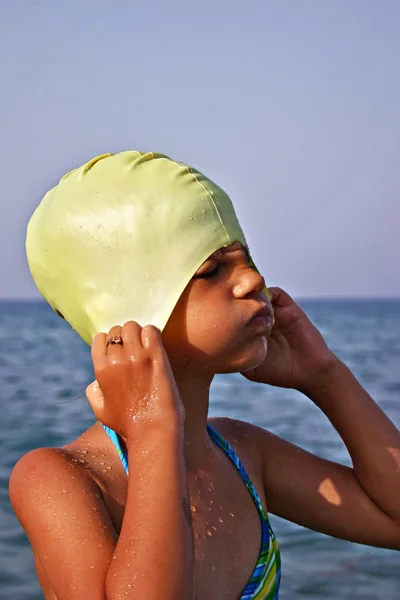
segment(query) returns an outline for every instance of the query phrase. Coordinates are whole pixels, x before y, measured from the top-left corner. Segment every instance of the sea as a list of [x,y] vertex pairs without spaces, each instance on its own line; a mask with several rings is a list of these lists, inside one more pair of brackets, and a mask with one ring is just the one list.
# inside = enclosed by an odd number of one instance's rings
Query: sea
[[[93,423],[94,419],[85,397],[85,388],[94,378],[89,348],[79,339],[75,332],[42,301],[2,301],[0,307],[0,600],[38,600],[43,598],[36,577],[29,543],[10,506],[8,496],[8,481],[11,469],[21,456],[32,449],[45,446],[61,446],[73,440]],[[281,600],[294,600],[298,598],[348,600],[400,600],[400,552],[370,547],[336,539],[309,530],[271,515],[271,522],[280,543],[282,562]],[[352,370],[363,385],[396,425],[400,429],[400,299],[374,300],[300,300],[299,303],[318,327],[333,350]],[[222,415],[245,420],[266,428],[276,434],[322,457],[348,465],[350,461],[347,451],[337,433],[322,412],[306,397],[295,391],[251,383],[238,374],[216,377],[211,390],[211,416]]]

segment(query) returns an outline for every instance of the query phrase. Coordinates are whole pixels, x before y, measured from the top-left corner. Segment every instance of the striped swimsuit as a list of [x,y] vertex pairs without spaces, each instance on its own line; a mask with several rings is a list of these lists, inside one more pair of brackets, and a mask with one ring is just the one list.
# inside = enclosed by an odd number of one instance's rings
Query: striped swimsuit
[[[246,587],[242,593],[240,600],[278,600],[281,571],[280,556],[278,543],[275,536],[257,493],[246,471],[239,458],[233,449],[223,437],[209,424],[207,424],[208,433],[211,439],[225,452],[236,468],[244,482],[256,506],[260,516],[262,530],[260,554],[254,571]],[[128,475],[128,467],[127,456],[121,446],[118,436],[114,431],[103,425],[106,432],[115,445],[117,449],[123,465]]]

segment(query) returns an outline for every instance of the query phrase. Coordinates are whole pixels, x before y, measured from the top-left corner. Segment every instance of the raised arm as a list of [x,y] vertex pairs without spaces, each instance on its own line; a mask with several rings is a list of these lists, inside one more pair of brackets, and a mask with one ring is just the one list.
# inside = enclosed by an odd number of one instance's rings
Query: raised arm
[[97,485],[82,466],[72,461],[65,450],[41,449],[26,455],[14,468],[10,481],[10,498],[14,509],[49,580],[58,600],[109,600],[141,597],[152,600],[168,597],[184,600],[193,599],[193,544],[183,450],[183,417],[179,396],[158,331],[151,327],[141,328],[131,321],[122,328],[111,330],[110,335],[122,335],[124,345],[106,347],[106,335],[100,334],[95,338],[92,353],[96,376],[100,386],[97,392],[90,386],[88,398],[97,417],[104,423],[115,430],[126,440],[129,464],[128,494],[121,531],[117,537]]
[[269,350],[265,363],[245,376],[253,380],[283,387],[292,387],[304,393],[324,412],[345,443],[353,464],[351,468],[317,457],[263,430],[254,431],[264,466],[264,481],[269,509],[280,516],[325,533],[353,541],[400,550],[400,432],[374,401],[343,362],[330,351],[319,332],[293,300],[280,288],[271,288],[272,301],[275,308],[276,325],[268,341]]

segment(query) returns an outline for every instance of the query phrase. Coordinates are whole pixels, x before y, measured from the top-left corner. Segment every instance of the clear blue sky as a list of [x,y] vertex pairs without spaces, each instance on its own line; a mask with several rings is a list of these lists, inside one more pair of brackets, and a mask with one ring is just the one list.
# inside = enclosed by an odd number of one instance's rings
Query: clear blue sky
[[203,170],[230,193],[255,258],[270,285],[280,285],[296,296],[400,296],[399,264],[400,260],[400,2],[396,0],[258,0],[185,1],[71,0],[0,0],[0,253],[0,297],[39,297],[26,265],[24,244],[26,223],[42,196],[65,172],[99,153],[135,148],[163,152]]

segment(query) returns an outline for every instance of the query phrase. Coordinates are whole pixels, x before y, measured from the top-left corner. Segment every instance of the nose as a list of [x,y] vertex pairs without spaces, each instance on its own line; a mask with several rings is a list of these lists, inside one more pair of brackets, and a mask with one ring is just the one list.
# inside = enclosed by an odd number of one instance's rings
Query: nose
[[234,296],[237,298],[242,298],[248,296],[255,296],[260,294],[264,289],[266,285],[264,277],[256,270],[250,267],[245,270],[246,271],[241,272],[235,285],[234,286]]

